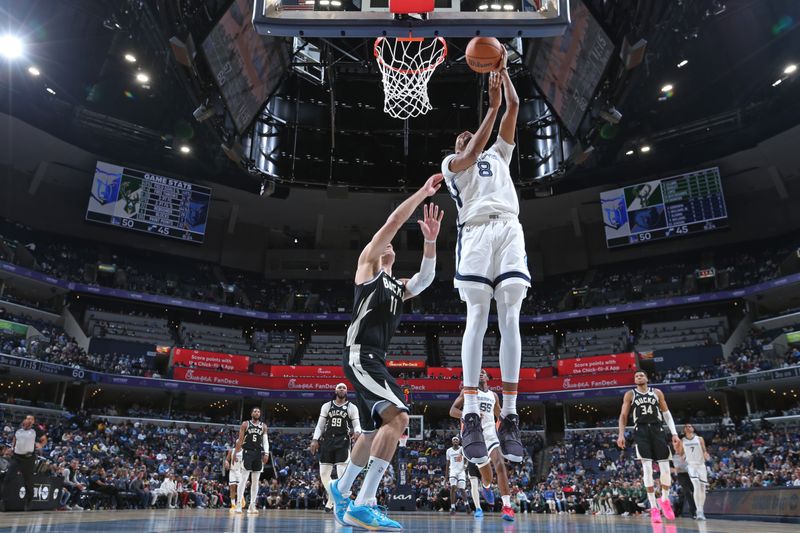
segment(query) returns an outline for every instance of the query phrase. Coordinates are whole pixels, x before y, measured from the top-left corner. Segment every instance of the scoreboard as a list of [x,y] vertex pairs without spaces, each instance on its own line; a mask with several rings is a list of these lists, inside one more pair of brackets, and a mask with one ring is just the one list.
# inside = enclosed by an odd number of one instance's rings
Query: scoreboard
[[687,173],[601,193],[601,202],[607,247],[612,248],[677,237],[727,227],[727,211],[722,189],[719,169],[715,167]]
[[183,181],[139,170],[97,161],[86,217],[88,221],[112,225],[118,227],[201,244],[204,239],[212,189]]

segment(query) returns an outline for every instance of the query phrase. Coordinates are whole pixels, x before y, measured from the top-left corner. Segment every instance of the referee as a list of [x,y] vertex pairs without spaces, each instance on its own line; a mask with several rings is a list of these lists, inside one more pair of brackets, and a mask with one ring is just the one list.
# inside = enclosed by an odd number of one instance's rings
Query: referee
[[21,471],[23,477],[25,490],[24,503],[24,511],[30,511],[34,490],[35,451],[42,449],[47,441],[47,437],[39,428],[35,427],[35,419],[33,415],[27,415],[14,435],[12,442],[13,455],[10,460],[8,469],[2,487],[2,494],[6,496],[8,483]]

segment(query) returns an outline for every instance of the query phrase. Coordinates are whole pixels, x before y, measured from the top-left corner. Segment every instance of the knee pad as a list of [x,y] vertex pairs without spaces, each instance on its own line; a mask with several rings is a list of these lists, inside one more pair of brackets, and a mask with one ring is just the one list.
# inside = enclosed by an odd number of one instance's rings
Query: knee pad
[[669,461],[659,461],[660,477],[660,481],[662,486],[671,486],[672,482],[671,474],[670,470]]
[[651,460],[642,460],[643,474],[643,479],[645,487],[650,488],[654,486],[653,466]]

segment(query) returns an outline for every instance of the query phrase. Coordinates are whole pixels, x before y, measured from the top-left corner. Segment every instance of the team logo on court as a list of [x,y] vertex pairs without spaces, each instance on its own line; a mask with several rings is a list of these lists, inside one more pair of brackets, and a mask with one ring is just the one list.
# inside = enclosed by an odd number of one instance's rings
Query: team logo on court
[[617,230],[628,222],[626,207],[623,195],[611,198],[601,198],[603,217],[605,225]]

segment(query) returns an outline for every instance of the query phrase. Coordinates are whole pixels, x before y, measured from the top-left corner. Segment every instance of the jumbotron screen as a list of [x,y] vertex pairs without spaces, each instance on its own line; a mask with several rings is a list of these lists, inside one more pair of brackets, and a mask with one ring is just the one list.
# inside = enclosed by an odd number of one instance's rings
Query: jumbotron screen
[[210,188],[139,170],[98,161],[93,179],[86,220],[201,244],[204,240],[211,194]]
[[613,248],[682,236],[727,227],[727,211],[718,167],[714,167],[608,191],[601,193],[601,203],[607,246]]

